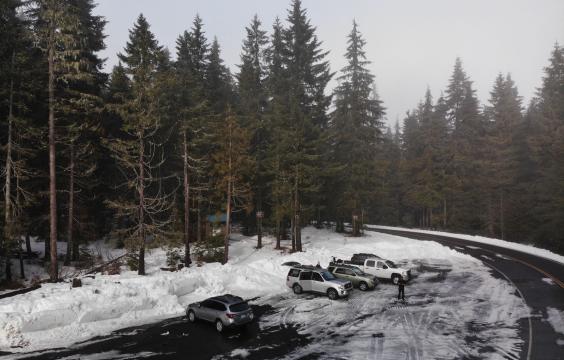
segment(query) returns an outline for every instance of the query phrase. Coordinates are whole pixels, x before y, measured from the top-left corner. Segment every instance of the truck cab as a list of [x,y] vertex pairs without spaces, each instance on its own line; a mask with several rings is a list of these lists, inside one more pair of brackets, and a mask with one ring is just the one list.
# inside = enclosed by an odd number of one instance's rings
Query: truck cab
[[367,258],[362,265],[356,265],[363,271],[367,273],[375,276],[382,279],[390,279],[394,284],[398,283],[400,279],[409,280],[411,276],[410,270],[397,267],[392,261],[379,258]]

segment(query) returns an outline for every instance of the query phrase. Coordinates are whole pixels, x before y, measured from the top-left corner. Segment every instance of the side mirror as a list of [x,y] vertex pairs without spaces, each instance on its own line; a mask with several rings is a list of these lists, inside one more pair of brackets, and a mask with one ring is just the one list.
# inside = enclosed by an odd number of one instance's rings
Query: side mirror
[[383,265],[383,269],[388,269],[388,266],[387,265]]

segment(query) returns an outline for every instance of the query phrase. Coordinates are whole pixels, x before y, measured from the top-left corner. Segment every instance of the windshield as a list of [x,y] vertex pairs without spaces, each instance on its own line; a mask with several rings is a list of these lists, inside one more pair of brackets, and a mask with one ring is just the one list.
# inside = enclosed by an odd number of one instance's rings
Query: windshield
[[322,271],[321,274],[324,280],[328,281],[336,279],[334,275],[327,271]]
[[361,275],[364,275],[364,272],[357,268],[352,268],[352,270],[355,274],[363,276]]
[[391,268],[397,268],[397,267],[392,261],[388,260],[385,261],[387,265]]

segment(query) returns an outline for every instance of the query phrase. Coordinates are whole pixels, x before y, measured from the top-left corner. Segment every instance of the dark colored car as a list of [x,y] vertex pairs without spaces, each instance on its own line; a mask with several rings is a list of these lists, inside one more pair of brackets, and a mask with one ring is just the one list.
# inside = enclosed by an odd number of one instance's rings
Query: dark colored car
[[294,261],[288,261],[290,262],[285,262],[281,264],[282,266],[295,267],[299,267],[302,265],[298,262]]

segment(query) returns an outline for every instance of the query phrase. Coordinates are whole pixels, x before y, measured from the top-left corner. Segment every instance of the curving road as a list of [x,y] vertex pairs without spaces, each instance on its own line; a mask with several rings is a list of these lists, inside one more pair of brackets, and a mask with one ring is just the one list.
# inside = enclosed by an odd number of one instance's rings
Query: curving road
[[554,308],[564,312],[564,264],[544,258],[514,250],[447,236],[408,231],[367,227],[372,231],[420,240],[433,241],[470,255],[480,260],[486,265],[493,269],[494,273],[512,283],[530,309],[530,315],[527,320],[521,323],[521,335],[526,344],[524,350],[521,354],[521,359],[564,360],[564,336],[556,332],[547,320],[547,308]]

